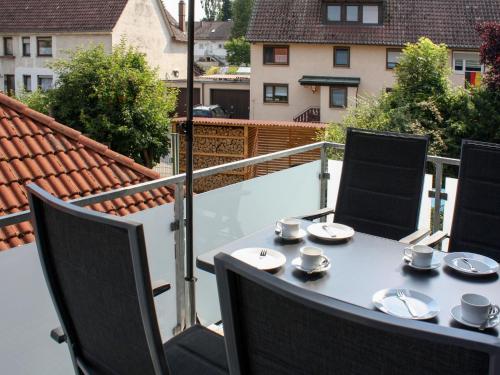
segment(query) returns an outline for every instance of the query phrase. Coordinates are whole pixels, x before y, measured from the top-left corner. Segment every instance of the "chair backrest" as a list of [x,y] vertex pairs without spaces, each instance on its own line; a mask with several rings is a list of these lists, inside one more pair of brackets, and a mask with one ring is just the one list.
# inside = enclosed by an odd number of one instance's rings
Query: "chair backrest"
[[500,145],[467,140],[463,140],[462,146],[460,170],[449,246],[449,251],[464,251],[480,253],[490,257],[500,262]]
[[357,231],[392,239],[398,240],[412,233],[417,230],[420,207],[425,171],[428,137],[393,133],[377,132],[348,128],[342,172],[334,219],[337,222],[351,226]]
[[93,374],[168,374],[155,312],[142,225],[72,205],[55,198],[37,186],[33,184],[27,187],[39,256],[46,281],[65,333],[75,367]]
[[427,323],[402,319],[333,299],[288,283],[272,275],[249,266],[222,252],[214,258],[229,366],[231,375],[272,374],[276,375],[311,374],[331,374],[368,375],[372,374],[439,375],[464,375],[495,374],[494,370],[500,371],[498,365],[500,346],[498,338],[479,333]]

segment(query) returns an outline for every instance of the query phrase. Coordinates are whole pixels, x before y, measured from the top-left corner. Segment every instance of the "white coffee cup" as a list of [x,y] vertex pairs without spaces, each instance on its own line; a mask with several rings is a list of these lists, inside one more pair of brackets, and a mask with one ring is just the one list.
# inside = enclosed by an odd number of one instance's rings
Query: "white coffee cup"
[[415,245],[409,248],[405,248],[404,253],[405,257],[410,258],[411,264],[417,267],[428,267],[432,264],[432,260],[434,251],[431,247],[423,245]]
[[279,220],[276,224],[276,230],[280,235],[281,237],[286,238],[295,238],[299,236],[300,230],[300,222],[298,219],[292,218],[284,218]]
[[305,246],[300,249],[301,265],[302,269],[312,270],[317,269],[323,263],[327,261],[326,257],[323,254],[323,249],[311,246]]
[[491,303],[487,297],[481,295],[475,294],[464,294],[461,299],[461,306],[462,318],[468,322],[475,324],[482,324],[488,320],[496,318],[499,314],[500,310],[498,306]]

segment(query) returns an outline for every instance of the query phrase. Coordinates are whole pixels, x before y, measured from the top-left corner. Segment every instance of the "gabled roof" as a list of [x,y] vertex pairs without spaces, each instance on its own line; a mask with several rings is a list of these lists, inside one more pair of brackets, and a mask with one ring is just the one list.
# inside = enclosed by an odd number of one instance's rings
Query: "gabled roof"
[[231,31],[233,26],[233,21],[201,21],[195,23],[195,40],[212,40],[216,41],[225,40],[229,40],[231,35]]
[[[379,2],[384,4],[384,17],[383,24],[365,26],[361,24],[323,24],[322,19],[322,0],[255,0],[252,16],[246,38],[252,42],[293,43],[385,45],[401,46],[408,42],[416,42],[419,37],[426,36],[437,43],[444,43],[453,48],[480,48],[480,38],[474,28],[478,22],[500,19],[500,0],[385,0]],[[345,0],[339,0],[337,2],[344,4]]]
[[[112,32],[129,0],[0,0],[0,32],[102,32]],[[151,0],[157,2],[167,23],[171,36],[177,41],[186,41],[185,33],[181,32],[176,21],[165,8],[161,0]]]
[[[131,159],[115,152],[75,130],[56,122],[53,118],[44,115],[5,95],[0,92],[0,217],[29,209],[25,185],[35,183],[52,194],[64,200],[69,200],[160,178],[157,173],[136,163]],[[157,189],[93,205],[88,208],[111,214],[122,216],[174,201],[173,191],[163,187]],[[34,241],[33,229],[29,221],[16,225],[12,225],[0,228],[0,251]]]

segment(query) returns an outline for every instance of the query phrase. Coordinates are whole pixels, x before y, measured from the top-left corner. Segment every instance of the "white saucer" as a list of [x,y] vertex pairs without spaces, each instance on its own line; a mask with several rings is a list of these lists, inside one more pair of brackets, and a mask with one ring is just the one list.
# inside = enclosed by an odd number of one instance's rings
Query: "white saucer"
[[[237,250],[230,255],[258,269],[267,271],[276,269],[282,266],[286,263],[286,257],[281,253],[275,250],[270,249],[266,248],[246,248]],[[266,250],[267,252],[265,256],[260,255],[262,250]]]
[[408,302],[411,303],[413,311],[418,313],[418,315],[414,317],[410,313],[404,302],[397,297],[397,289],[386,289],[376,292],[373,297],[372,301],[376,308],[385,313],[402,318],[417,320],[424,320],[431,319],[438,315],[440,310],[436,301],[432,298],[422,293],[412,290],[406,289],[402,289],[407,297]]
[[292,260],[292,265],[299,270],[307,273],[310,274],[325,272],[331,268],[331,263],[327,257],[323,256],[326,261],[327,259],[327,263],[322,265],[319,267],[315,269],[311,270],[302,268],[301,266],[302,262],[302,258],[298,257]]
[[[497,273],[499,268],[499,264],[494,260],[488,257],[478,254],[471,253],[465,252],[452,252],[445,256],[443,260],[446,265],[455,270],[461,273],[471,276],[483,276],[492,274]],[[465,258],[476,268],[478,272],[472,272],[469,265],[462,260]]]
[[284,241],[294,241],[302,239],[307,235],[307,233],[304,229],[300,229],[298,235],[294,237],[283,237],[280,233],[280,232],[275,231],[275,232],[280,239]]
[[440,260],[433,258],[430,266],[424,267],[415,265],[411,262],[411,258],[405,255],[404,257],[403,255],[403,259],[407,266],[417,270],[423,270],[421,271],[431,270],[439,268],[441,264]]
[[336,223],[315,223],[308,226],[307,231],[313,236],[326,241],[340,241],[348,239],[354,236],[355,232],[353,228],[342,224]]
[[[454,320],[466,326],[472,327],[475,328],[480,328],[481,324],[475,324],[464,320],[462,316],[461,305],[456,305],[458,306],[453,307],[451,311],[451,314]],[[492,328],[496,326],[500,323],[500,316],[498,316],[492,320],[488,321],[488,323],[486,324],[484,329],[487,329]]]

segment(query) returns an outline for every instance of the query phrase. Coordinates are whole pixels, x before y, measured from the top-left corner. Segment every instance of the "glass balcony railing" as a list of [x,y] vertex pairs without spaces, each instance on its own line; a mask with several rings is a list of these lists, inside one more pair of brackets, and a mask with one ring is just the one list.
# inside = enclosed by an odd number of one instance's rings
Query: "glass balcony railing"
[[[321,150],[318,160],[199,194],[194,196],[194,245],[195,257],[269,225],[282,217],[305,214],[327,206],[335,206],[342,166],[342,161],[328,160],[328,150],[343,149],[343,145],[320,142],[314,144],[196,171],[194,175],[195,179],[271,161],[314,150]],[[72,365],[65,345],[57,345],[49,337],[49,331],[59,325],[43,276],[34,243],[0,253],[0,304],[2,311],[0,315],[0,373],[68,374],[72,372]],[[186,324],[188,293],[184,280],[185,260],[184,228],[178,224],[184,221],[184,201],[183,196],[184,174],[79,199],[72,203],[83,206],[166,185],[176,185],[176,202],[132,214],[126,218],[143,224],[152,280],[166,280],[172,284],[172,291],[155,298],[158,320],[163,338],[167,339]],[[433,173],[426,176],[419,228],[449,230],[457,181],[446,177],[446,190],[432,188],[442,185],[444,165],[459,166],[459,160],[429,156],[428,160]],[[196,312],[204,325],[220,320],[219,304],[214,276],[202,271],[196,271]],[[0,227],[29,219],[29,211],[0,218]]]

